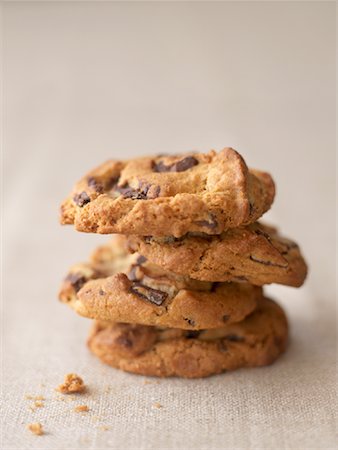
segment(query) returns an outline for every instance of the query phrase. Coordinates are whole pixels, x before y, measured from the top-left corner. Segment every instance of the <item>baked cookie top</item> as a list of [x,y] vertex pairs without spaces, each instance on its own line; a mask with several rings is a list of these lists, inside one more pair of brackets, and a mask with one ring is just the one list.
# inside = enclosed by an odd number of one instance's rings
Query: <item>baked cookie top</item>
[[163,156],[147,157],[124,161],[108,161],[90,172],[76,184],[74,190],[61,206],[61,224],[74,224],[78,231],[101,233],[114,233],[159,236],[171,235],[179,237],[189,232],[203,232],[207,234],[219,234],[227,229],[254,222],[269,209],[273,201],[275,192],[273,180],[269,174],[255,170],[249,170],[241,156],[232,148],[226,148],[218,153],[213,150],[207,153],[190,153],[178,156]]
[[277,283],[298,287],[304,282],[307,272],[307,267],[297,244],[289,239],[282,237],[275,228],[258,223],[254,223],[244,227],[230,229],[219,235],[212,236],[202,233],[189,233],[182,238],[141,236],[128,236],[127,240],[129,248],[140,253],[156,264],[167,270],[180,274],[185,274],[194,279],[208,281],[245,281],[258,285]]
[[195,280],[185,276],[176,275],[148,262],[144,257],[136,253],[132,255],[128,254],[123,245],[123,238],[121,237],[97,249],[92,256],[89,263],[79,264],[72,267],[62,285],[59,297],[61,301],[67,303],[79,314],[93,319],[162,326],[186,329],[217,328],[225,324],[240,321],[254,310],[257,304],[257,300],[262,296],[262,289],[246,283],[214,283]]
[[90,350],[106,363],[123,370],[146,375],[167,377],[172,376],[179,376],[191,378],[207,376],[229,370],[233,370],[242,367],[262,366],[272,363],[286,348],[288,332],[287,320],[283,311],[275,302],[266,298],[261,298],[255,311],[241,322],[233,324],[229,324],[217,329],[194,331],[144,326],[140,325],[103,322],[97,322],[92,329],[88,343]]

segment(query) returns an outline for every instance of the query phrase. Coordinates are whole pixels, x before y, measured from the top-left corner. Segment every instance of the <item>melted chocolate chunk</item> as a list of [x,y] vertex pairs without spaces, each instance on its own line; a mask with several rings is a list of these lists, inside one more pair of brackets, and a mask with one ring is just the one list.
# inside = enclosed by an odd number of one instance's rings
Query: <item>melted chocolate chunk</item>
[[131,265],[131,268],[128,274],[128,278],[132,281],[135,281],[139,280],[142,276],[142,272],[140,273],[141,272],[137,269],[147,260],[144,256],[140,255],[137,258],[136,263]]
[[194,327],[195,325],[195,321],[191,319],[187,318],[184,318],[185,321],[190,325]]
[[287,262],[284,264],[277,264],[270,262],[272,261],[267,261],[261,260],[251,255],[250,256],[250,260],[252,260],[252,261],[263,265],[277,267],[284,268],[288,267],[288,263]]
[[75,291],[76,292],[78,292],[87,281],[87,280],[82,274],[74,273],[69,273],[65,280],[69,282],[71,282],[70,283]]
[[121,194],[124,198],[129,198],[135,200],[133,199],[143,200],[147,199],[147,194],[149,187],[145,186],[139,189],[134,189],[129,186],[128,184],[121,186],[117,186],[115,190]]
[[142,283],[133,283],[129,290],[141,298],[146,300],[158,306],[161,306],[168,296],[169,295],[165,292],[155,289],[149,287],[141,284]]
[[255,230],[255,234],[257,235],[261,235],[265,237],[268,241],[271,241],[271,238],[269,234],[262,230],[258,228],[258,229]]
[[174,163],[167,165],[165,165],[163,161],[159,161],[158,163],[153,162],[152,168],[154,172],[162,173],[165,172],[182,172],[187,170],[199,164],[198,160],[192,156],[188,156]]
[[185,171],[199,164],[198,160],[192,156],[189,156],[175,163],[170,171],[179,172]]
[[98,182],[94,177],[90,177],[87,179],[87,183],[89,187],[93,189],[98,193],[102,193],[104,192],[104,188],[102,184],[103,183]]
[[116,177],[113,177],[107,181],[105,182],[105,186],[104,186],[106,191],[115,190],[116,186],[117,187],[119,179],[119,176],[114,176]]
[[186,333],[185,337],[188,339],[191,339],[196,338],[200,335],[201,331],[197,330],[188,330]]
[[91,201],[89,195],[84,191],[79,194],[75,194],[73,198],[74,202],[80,207],[84,207],[83,206]]
[[134,281],[140,280],[139,279],[139,277],[137,275],[137,270],[139,266],[138,264],[133,264],[127,276],[128,276],[129,280]]
[[225,339],[229,341],[236,342],[243,342],[245,340],[242,336],[234,335],[236,334],[232,334],[225,336]]
[[160,193],[160,186],[157,186],[149,184],[143,184],[141,182],[139,188],[135,189],[131,188],[128,184],[121,186],[117,186],[114,190],[118,192],[125,198],[129,198],[135,200],[142,200],[153,199],[158,197]]
[[252,216],[255,211],[254,205],[250,202],[249,203],[249,215]]
[[142,255],[140,255],[137,257],[136,264],[139,265],[140,265],[147,261],[147,258]]
[[129,338],[124,335],[120,335],[122,336],[117,337],[115,341],[116,343],[117,344],[123,347],[128,348],[132,348],[133,346],[133,342]]
[[213,214],[209,214],[209,216],[208,220],[195,221],[194,223],[199,226],[200,226],[213,230],[218,227],[218,223],[215,216]]

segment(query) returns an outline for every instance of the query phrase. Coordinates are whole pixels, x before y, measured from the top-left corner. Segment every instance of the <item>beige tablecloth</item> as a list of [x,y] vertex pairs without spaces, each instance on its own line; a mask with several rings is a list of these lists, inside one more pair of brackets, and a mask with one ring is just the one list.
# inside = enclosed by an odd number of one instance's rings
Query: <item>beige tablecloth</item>
[[[336,444],[335,296],[334,93],[334,3],[173,3],[151,3],[7,2],[4,6],[5,99],[4,142],[5,153],[4,278],[2,445],[4,449],[214,449],[332,449]],[[271,367],[239,371],[200,380],[165,379],[159,380],[130,375],[105,366],[89,353],[84,343],[91,324],[57,301],[58,286],[69,265],[85,259],[90,250],[107,237],[81,234],[57,224],[58,205],[76,179],[92,166],[110,157],[126,157],[152,152],[219,149],[226,144],[238,148],[250,165],[271,171],[277,181],[277,198],[266,220],[280,225],[283,231],[300,242],[310,266],[309,278],[301,290],[275,286],[266,288],[287,310],[291,326],[290,349]],[[69,371],[83,376],[89,392],[74,398],[61,398],[54,390]],[[46,433],[37,437],[26,430],[26,423],[41,422]],[[42,407],[30,409],[34,401],[25,396],[45,396]],[[74,413],[75,406],[88,404],[88,413]]]

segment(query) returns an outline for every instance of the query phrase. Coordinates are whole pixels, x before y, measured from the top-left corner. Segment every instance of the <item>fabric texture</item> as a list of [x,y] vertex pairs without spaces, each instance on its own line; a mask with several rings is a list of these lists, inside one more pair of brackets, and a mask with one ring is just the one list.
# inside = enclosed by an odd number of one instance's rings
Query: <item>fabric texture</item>
[[[3,450],[43,449],[204,450],[220,449],[263,450],[326,450],[336,448],[337,400],[336,394],[335,287],[335,2],[3,2],[4,16],[4,187],[5,199],[3,252],[4,256],[1,437]],[[271,211],[263,218],[299,243],[310,268],[308,278],[301,290],[274,285],[266,288],[266,293],[284,306],[291,322],[289,350],[271,367],[241,370],[201,380],[154,379],[123,373],[101,364],[84,345],[91,325],[57,300],[59,285],[69,266],[88,257],[89,252],[109,238],[76,232],[71,226],[61,227],[58,223],[58,206],[82,174],[109,158],[126,158],[155,153],[218,149],[233,146],[244,156],[249,166],[270,172],[276,181],[277,195]],[[69,398],[54,391],[70,371],[82,376],[89,391]],[[27,423],[41,422],[46,434],[37,437],[26,429]],[[34,400],[25,396],[45,396],[44,406],[31,410]],[[89,412],[73,412],[77,405],[88,405]]]

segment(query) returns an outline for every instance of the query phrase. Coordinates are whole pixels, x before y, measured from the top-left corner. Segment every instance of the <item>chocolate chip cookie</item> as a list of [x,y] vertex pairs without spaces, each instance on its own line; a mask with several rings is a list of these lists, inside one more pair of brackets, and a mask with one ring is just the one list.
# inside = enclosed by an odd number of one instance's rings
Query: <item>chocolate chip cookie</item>
[[307,266],[296,243],[279,235],[276,229],[259,223],[255,223],[244,227],[231,229],[219,235],[211,236],[203,233],[191,233],[181,238],[168,237],[134,236],[127,236],[128,244],[131,250],[138,251],[152,262],[167,270],[180,274],[185,274],[194,279],[209,281],[247,281],[256,285],[278,283],[298,287],[304,282],[307,272]]
[[81,315],[94,319],[197,330],[203,328],[217,328],[229,323],[241,321],[254,310],[262,294],[261,288],[245,283],[215,283],[196,280],[169,272],[151,263],[138,253],[128,254],[123,244],[123,237],[119,237],[95,251],[89,263],[74,265],[62,285],[60,293],[60,300],[68,304]]
[[218,153],[214,151],[204,154],[186,154],[179,156],[166,156],[148,157],[125,161],[109,161],[90,172],[77,183],[72,193],[63,203],[61,209],[61,224],[74,224],[78,231],[101,233],[119,233],[126,234],[179,237],[189,232],[202,232],[206,234],[220,234],[225,230],[254,222],[269,209],[273,201],[275,192],[273,180],[269,174],[255,170],[249,170],[241,156],[234,149],[226,148]]
[[90,350],[104,362],[112,366],[126,371],[144,375],[164,377],[175,376],[190,378],[204,377],[244,367],[264,366],[273,363],[286,348],[288,332],[287,320],[283,311],[275,302],[266,298],[261,298],[255,311],[241,322],[227,325],[217,329],[208,330],[192,331],[145,326],[140,325],[102,322],[95,323],[90,335],[88,343]]

